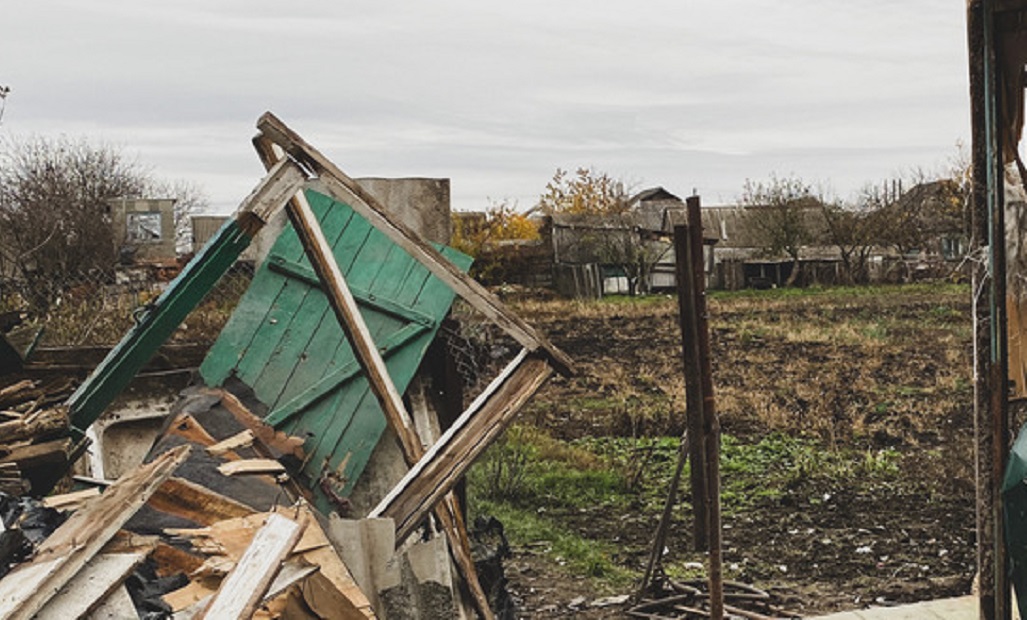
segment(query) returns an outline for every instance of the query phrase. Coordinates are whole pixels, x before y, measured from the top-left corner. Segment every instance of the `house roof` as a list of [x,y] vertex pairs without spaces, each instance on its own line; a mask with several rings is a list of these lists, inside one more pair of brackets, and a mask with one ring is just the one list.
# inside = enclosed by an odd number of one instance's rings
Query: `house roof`
[[672,200],[680,202],[681,198],[677,196],[660,186],[646,189],[641,191],[630,199],[630,203],[633,204],[652,201],[657,201]]

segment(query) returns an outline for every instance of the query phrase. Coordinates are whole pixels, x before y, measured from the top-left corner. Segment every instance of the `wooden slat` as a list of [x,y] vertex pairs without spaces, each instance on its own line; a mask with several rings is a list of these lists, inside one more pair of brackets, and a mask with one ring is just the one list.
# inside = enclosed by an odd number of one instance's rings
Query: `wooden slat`
[[149,506],[157,511],[182,518],[203,525],[209,525],[226,519],[242,517],[252,514],[256,511],[242,503],[213,491],[206,487],[182,478],[172,477],[163,483],[149,501]]
[[122,585],[117,588],[103,600],[97,608],[86,617],[86,620],[123,620],[137,618],[138,614],[131,598],[126,588]]
[[213,456],[221,456],[238,449],[248,447],[252,445],[255,439],[252,430],[248,429],[229,437],[206,448],[207,453]]
[[65,463],[72,448],[72,440],[67,438],[36,444],[30,444],[11,448],[0,460],[0,464],[17,463],[21,470],[30,469],[40,465]]
[[563,374],[573,374],[574,365],[571,359],[510,310],[480,284],[447,261],[437,250],[414,233],[404,224],[389,213],[379,201],[271,113],[267,111],[259,120],[257,125],[262,134],[285,151],[314,170],[327,193],[338,200],[351,203],[353,208],[413,257],[419,261],[475,308],[529,350],[542,349],[555,367]]
[[59,495],[49,496],[43,499],[42,503],[44,507],[60,510],[75,510],[85,502],[101,494],[99,488],[94,487],[88,489]]
[[62,432],[67,430],[69,426],[68,411],[66,407],[56,407],[41,411],[21,419],[0,423],[0,437],[5,444]]
[[242,459],[224,463],[218,466],[218,471],[227,476],[244,475],[271,474],[280,474],[286,471],[283,465],[275,459]]
[[145,559],[145,553],[120,553],[118,554],[100,554],[91,559],[43,608],[36,616],[37,620],[65,620],[69,618],[80,618],[99,606],[103,599],[120,586],[133,569]]
[[279,570],[283,561],[302,535],[303,529],[298,523],[278,514],[274,513],[269,516],[265,525],[257,534],[234,569],[222,582],[213,600],[199,617],[212,619],[231,618],[248,618],[262,599]]
[[[18,620],[32,618],[59,589],[68,583],[146,501],[188,456],[190,447],[182,446],[157,457],[154,461],[131,472],[109,487],[105,493],[76,512],[40,545],[32,562],[18,567],[0,581],[0,617]],[[21,581],[20,573],[36,573],[41,565],[46,567],[36,587],[28,588],[12,585]]]
[[439,499],[455,485],[477,457],[512,421],[522,406],[551,377],[553,370],[546,360],[533,353],[524,359],[501,385],[497,386],[477,408],[469,408],[436,444],[427,455],[418,462],[396,487],[371,513],[368,517],[392,517],[397,525],[397,540],[401,540],[410,533]]

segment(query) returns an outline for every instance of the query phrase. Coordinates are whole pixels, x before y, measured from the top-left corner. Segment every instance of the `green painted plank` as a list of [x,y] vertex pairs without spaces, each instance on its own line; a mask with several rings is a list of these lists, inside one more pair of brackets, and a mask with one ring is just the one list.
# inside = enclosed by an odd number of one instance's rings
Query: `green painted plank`
[[235,262],[252,240],[232,219],[227,221],[142,316],[137,323],[113,349],[68,400],[72,423],[76,429],[83,430],[92,424],[133,378],[221,277]]
[[[289,306],[301,287],[280,278],[269,277],[266,273],[269,267],[266,260],[256,272],[252,282],[199,369],[200,373],[207,385],[221,385],[230,374],[239,372],[238,367],[248,355],[261,356],[271,335],[257,330],[255,326],[262,325],[274,328],[288,320],[288,313],[282,309],[282,305]],[[348,209],[338,210],[334,217],[326,217],[333,202],[325,196],[308,190],[306,196],[313,210],[326,220],[326,225],[341,233],[352,212]],[[271,254],[287,260],[298,261],[303,260],[304,252],[295,230],[287,224],[272,246]],[[244,368],[252,364],[243,363]]]
[[[318,301],[319,319],[314,330],[307,326],[306,330],[298,333],[290,351],[283,355],[282,371],[288,374],[281,391],[272,408],[293,398],[326,374],[337,358],[337,351],[345,340],[345,336],[326,298],[319,289],[313,289],[312,298]],[[350,284],[364,287],[371,282],[387,249],[381,243],[380,233],[370,227],[362,217],[354,216],[350,228],[333,250],[340,269]],[[364,235],[364,226],[368,227]]]
[[[264,275],[269,279],[284,282],[274,303],[269,309],[261,329],[259,338],[255,338],[236,367],[236,374],[244,382],[253,387],[259,399],[266,404],[274,404],[284,382],[266,376],[270,372],[288,372],[288,367],[295,363],[296,356],[287,362],[284,369],[281,361],[273,362],[276,351],[287,348],[296,330],[309,332],[308,321],[319,320],[319,308],[323,307],[317,294],[311,295],[311,289],[300,282],[281,278],[271,272],[268,265],[269,271]],[[320,220],[324,222],[325,235],[333,244],[350,229],[351,211],[319,198],[313,201],[311,205]],[[297,259],[304,261],[301,247]],[[287,247],[287,251],[297,251],[292,247]]]
[[[297,415],[307,410],[361,374],[360,364],[354,359],[325,377],[289,401],[279,406],[264,419],[271,426],[280,427]],[[429,328],[422,325],[408,324],[376,343],[381,354],[385,360],[391,355]]]
[[[362,377],[360,384],[352,384],[349,391],[342,393],[334,404],[340,412],[352,408],[353,416],[334,418],[330,426],[322,431],[322,439],[309,463],[324,462],[348,484],[337,492],[347,495],[362,472],[386,426],[385,417],[365,381]],[[415,262],[414,282],[420,280],[422,286],[411,286],[409,281],[404,289],[410,293],[408,298],[417,308],[440,317],[447,311],[455,296],[446,285],[429,274],[421,264]],[[405,392],[438,328],[422,335],[393,354],[387,361],[387,366],[398,391]],[[440,248],[445,256],[463,270],[469,268],[471,258],[449,248]],[[323,503],[323,498],[318,497],[319,503]]]
[[[266,260],[256,272],[251,283],[200,368],[200,373],[207,385],[219,385],[233,372],[256,338],[258,333],[254,327],[275,318],[268,316],[286,284],[284,281],[268,278],[262,275],[267,268]],[[271,251],[295,261],[303,257],[303,250],[297,234],[288,224],[275,241]],[[326,207],[323,197],[307,190],[307,198],[316,209],[322,210]]]
[[[328,415],[309,417],[299,423],[298,430],[307,431],[312,420],[320,430],[307,444],[307,449],[315,455],[308,461],[319,470],[309,473],[316,478],[323,463],[330,461],[342,436],[351,425],[354,418],[362,419],[357,410],[363,408],[372,410],[372,423],[365,429],[356,431],[357,435],[380,436],[383,429],[379,427],[385,420],[373,395],[368,398],[369,386],[362,375],[359,380],[324,403],[320,410]],[[423,285],[427,272],[389,240],[384,241],[397,252],[389,263],[388,273],[380,280],[375,288],[376,294],[393,296],[396,302],[401,305],[412,301]],[[368,312],[365,316],[369,332],[376,343],[384,342],[390,329],[394,329],[393,323],[386,321],[385,317]],[[355,359],[351,348],[347,342],[336,359]],[[398,350],[385,362],[391,376],[395,369]],[[347,461],[363,469],[361,459]],[[397,383],[396,388],[402,393],[406,385]]]
[[[373,293],[363,287],[350,286],[351,294],[360,305],[375,311],[380,311],[405,321],[415,322],[427,326],[435,323],[434,318],[425,314],[414,310],[382,295],[380,291]],[[323,288],[314,271],[297,263],[291,263],[280,257],[274,256],[269,259],[271,270],[300,280],[314,287]],[[376,279],[383,278],[380,271]]]

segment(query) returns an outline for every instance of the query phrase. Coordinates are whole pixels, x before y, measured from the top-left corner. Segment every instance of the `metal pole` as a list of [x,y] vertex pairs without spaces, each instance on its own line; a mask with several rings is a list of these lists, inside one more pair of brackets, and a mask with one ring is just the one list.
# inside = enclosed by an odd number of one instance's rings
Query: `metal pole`
[[686,395],[686,433],[689,438],[688,445],[690,469],[690,480],[694,519],[693,536],[694,548],[698,551],[709,550],[708,535],[708,479],[706,471],[706,444],[704,438],[703,392],[699,357],[698,314],[690,233],[687,226],[675,226],[674,235],[677,285]]
[[995,15],[992,0],[974,0],[968,4],[967,19],[972,127],[972,159],[971,248],[977,258],[972,276],[974,332],[974,405],[977,493],[976,504],[980,619],[1010,619],[1011,605],[1001,506],[1000,490],[1009,441],[1007,391],[1005,245],[1002,161],[997,109],[999,94],[996,63]]
[[720,448],[720,427],[715,405],[712,375],[709,328],[705,292],[705,273],[703,257],[703,236],[700,199],[697,195],[686,199],[691,256],[692,277],[695,306],[698,358],[702,406],[703,430],[702,437],[705,443],[707,508],[707,530],[709,546],[709,578],[711,617],[716,620],[723,618],[724,606],[722,563],[719,456]]

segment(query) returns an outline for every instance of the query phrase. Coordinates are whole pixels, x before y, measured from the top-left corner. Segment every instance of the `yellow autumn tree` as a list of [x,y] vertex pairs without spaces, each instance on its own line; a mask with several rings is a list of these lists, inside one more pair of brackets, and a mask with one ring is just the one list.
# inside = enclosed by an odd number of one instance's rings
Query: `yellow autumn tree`
[[579,167],[573,175],[559,167],[540,197],[539,207],[542,212],[551,215],[556,213],[577,214],[608,215],[623,214],[629,210],[629,198],[625,192],[624,184],[606,173],[597,171],[590,167]]
[[504,201],[490,205],[485,212],[477,217],[455,217],[451,246],[471,256],[477,257],[504,241],[520,240],[531,241],[539,239],[539,232],[537,224],[524,214],[519,212],[511,205]]

